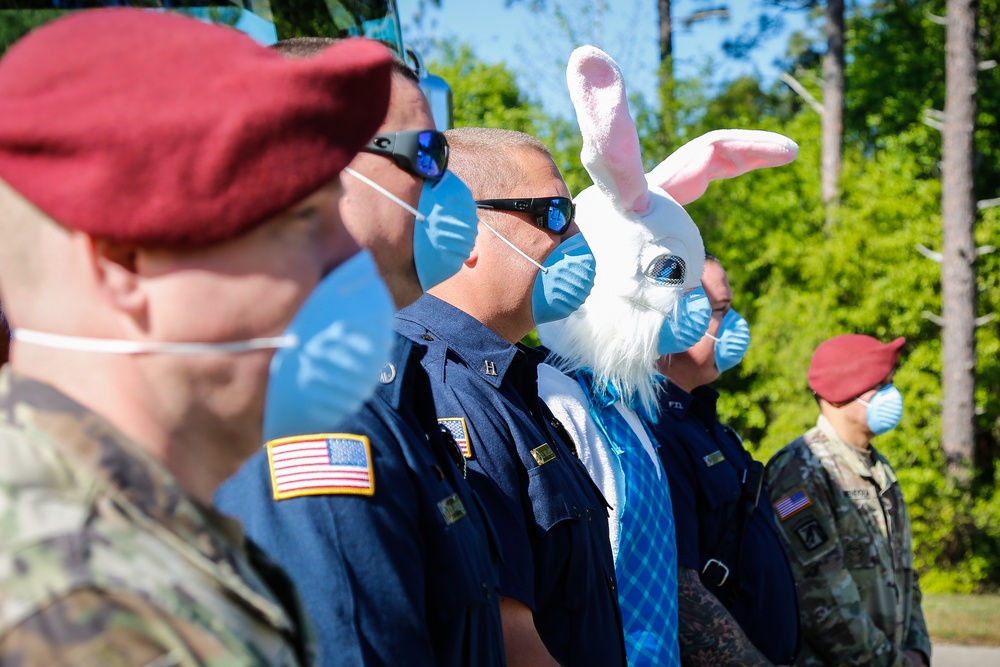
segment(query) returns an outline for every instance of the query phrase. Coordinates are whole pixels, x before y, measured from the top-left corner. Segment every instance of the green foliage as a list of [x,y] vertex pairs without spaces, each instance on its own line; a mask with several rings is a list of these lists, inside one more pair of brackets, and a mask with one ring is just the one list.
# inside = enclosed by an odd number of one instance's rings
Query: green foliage
[[66,14],[66,10],[44,9],[21,10],[4,9],[0,11],[0,57],[12,45],[32,29]]
[[463,43],[437,42],[428,68],[452,84],[456,127],[471,126],[494,127],[521,131],[535,136],[548,146],[572,193],[576,194],[591,184],[590,178],[580,164],[579,158],[582,142],[576,123],[559,117],[551,118],[543,113],[538,102],[525,95],[518,84],[514,73],[503,64],[487,64],[477,58],[471,46]]

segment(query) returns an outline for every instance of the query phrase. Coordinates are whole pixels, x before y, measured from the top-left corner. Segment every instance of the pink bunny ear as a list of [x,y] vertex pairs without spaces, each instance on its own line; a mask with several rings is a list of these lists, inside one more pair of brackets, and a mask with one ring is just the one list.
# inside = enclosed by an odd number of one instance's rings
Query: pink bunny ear
[[650,202],[635,125],[629,114],[624,83],[618,65],[606,53],[592,46],[578,47],[572,54],[567,69],[567,81],[584,141],[581,159],[597,186],[621,211],[642,214],[648,210]]
[[647,180],[650,184],[659,186],[679,203],[684,205],[697,199],[704,194],[711,181],[734,177],[756,169],[785,165],[793,161],[797,155],[798,147],[794,141],[777,133],[753,130],[717,130],[705,134],[684,145],[662,162],[647,175]]

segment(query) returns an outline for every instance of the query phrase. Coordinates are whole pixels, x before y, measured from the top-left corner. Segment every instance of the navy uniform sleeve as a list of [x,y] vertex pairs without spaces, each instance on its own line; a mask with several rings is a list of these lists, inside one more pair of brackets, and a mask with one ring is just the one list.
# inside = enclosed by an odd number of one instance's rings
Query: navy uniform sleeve
[[656,431],[659,448],[659,454],[668,479],[675,523],[678,558],[678,566],[700,571],[701,567],[699,548],[700,539],[697,494],[695,486],[696,474],[692,466],[690,457],[682,445],[671,432],[677,424],[663,415],[664,422]]
[[304,599],[320,639],[320,663],[327,667],[334,665],[432,665],[436,663],[426,625],[425,561],[427,556],[421,529],[416,489],[394,436],[378,423],[366,427],[349,421],[337,429],[365,433],[371,442],[374,495],[313,495],[273,501],[268,458],[260,451],[217,495],[218,507],[244,520],[247,533],[291,574]]

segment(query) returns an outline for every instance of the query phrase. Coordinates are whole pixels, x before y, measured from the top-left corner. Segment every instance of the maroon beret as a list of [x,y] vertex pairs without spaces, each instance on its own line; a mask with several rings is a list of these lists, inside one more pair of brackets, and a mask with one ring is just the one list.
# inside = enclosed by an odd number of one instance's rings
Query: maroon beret
[[834,337],[822,343],[814,352],[808,373],[809,387],[822,398],[833,403],[840,403],[853,399],[876,386],[886,378],[894,368],[906,339],[900,336],[887,345],[868,335],[848,334]]
[[352,39],[337,43],[314,58],[290,59],[237,31],[172,13],[120,8],[81,11],[41,27],[14,45],[0,62],[0,177],[39,209],[64,226],[118,242],[149,246],[192,246],[221,241],[243,233],[293,205],[332,181],[374,134],[387,114],[392,63],[390,51],[372,40]]

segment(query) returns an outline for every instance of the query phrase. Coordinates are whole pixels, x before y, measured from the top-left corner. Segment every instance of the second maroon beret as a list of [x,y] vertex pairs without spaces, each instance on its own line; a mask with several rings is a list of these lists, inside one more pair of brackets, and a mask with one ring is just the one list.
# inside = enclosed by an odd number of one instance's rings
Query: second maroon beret
[[885,345],[871,336],[856,334],[847,334],[833,337],[821,344],[814,352],[808,372],[809,386],[818,396],[835,404],[851,400],[873,388],[885,379],[895,367],[906,339],[900,337]]

